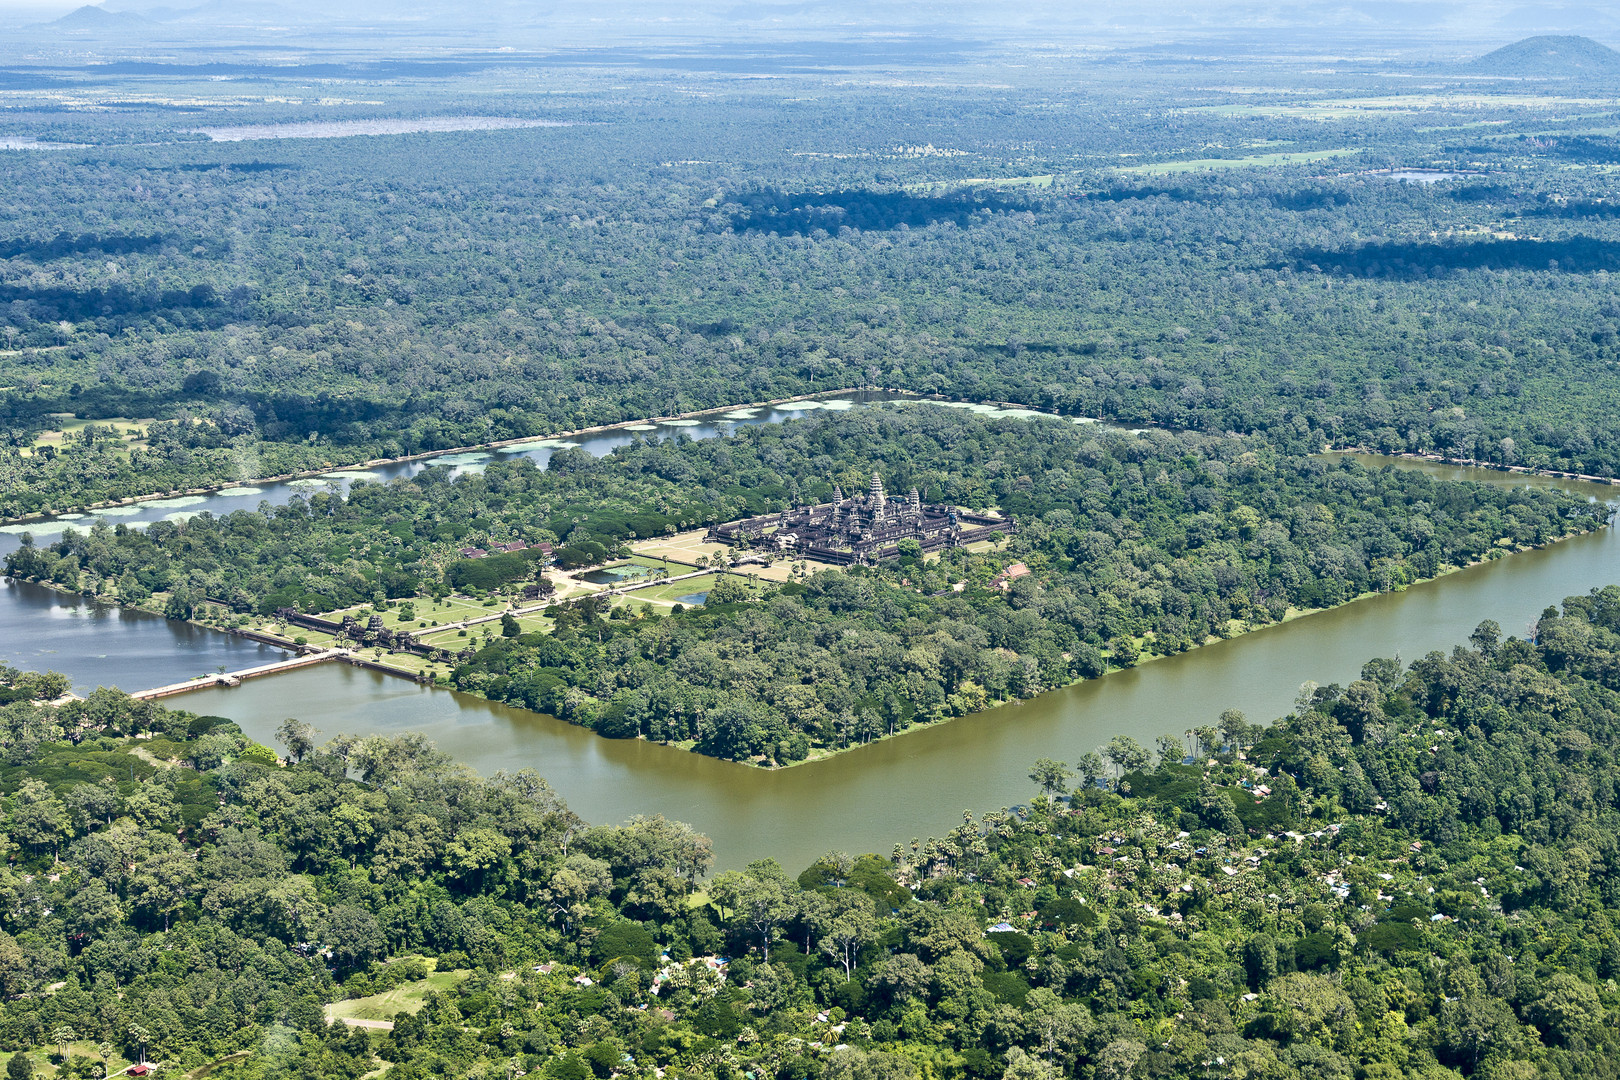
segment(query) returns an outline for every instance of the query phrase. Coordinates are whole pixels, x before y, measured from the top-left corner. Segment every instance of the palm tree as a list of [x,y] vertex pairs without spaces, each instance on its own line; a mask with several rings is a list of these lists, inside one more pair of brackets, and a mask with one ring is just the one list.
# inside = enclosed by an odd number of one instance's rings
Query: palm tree
[[132,1041],[137,1044],[138,1056],[139,1063],[144,1064],[146,1060],[145,1055],[150,1036],[150,1032],[139,1024],[133,1023],[127,1027],[127,1033]]

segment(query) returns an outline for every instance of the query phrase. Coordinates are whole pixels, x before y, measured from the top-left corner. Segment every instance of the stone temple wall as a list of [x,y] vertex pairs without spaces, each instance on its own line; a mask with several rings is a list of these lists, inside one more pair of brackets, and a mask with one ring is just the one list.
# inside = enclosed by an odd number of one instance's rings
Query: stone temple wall
[[915,488],[907,497],[888,497],[875,473],[868,494],[846,498],[838,487],[831,502],[728,522],[710,529],[708,539],[733,546],[778,552],[787,557],[808,558],[837,565],[868,564],[897,555],[900,541],[915,538],[925,553],[989,538],[992,533],[1012,534],[1017,531],[1016,520],[976,514],[946,504],[923,504]]

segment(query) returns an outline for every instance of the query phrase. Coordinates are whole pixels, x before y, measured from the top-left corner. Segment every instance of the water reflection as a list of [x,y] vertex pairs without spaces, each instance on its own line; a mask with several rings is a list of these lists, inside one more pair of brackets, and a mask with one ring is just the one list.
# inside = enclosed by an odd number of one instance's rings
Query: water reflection
[[282,650],[193,625],[8,579],[0,584],[0,663],[22,669],[55,670],[68,675],[81,696],[99,686],[115,686],[131,691],[173,683],[221,669],[234,670],[281,659],[288,655]]

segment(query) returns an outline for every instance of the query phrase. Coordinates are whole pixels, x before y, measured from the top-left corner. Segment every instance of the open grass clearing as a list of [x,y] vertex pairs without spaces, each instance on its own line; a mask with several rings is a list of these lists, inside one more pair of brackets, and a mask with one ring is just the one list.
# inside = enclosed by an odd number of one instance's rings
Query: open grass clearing
[[[500,635],[500,623],[496,621],[478,624],[466,629],[466,636],[461,636],[461,629],[444,629],[432,632],[418,631],[415,636],[417,641],[432,647],[457,651],[468,643],[480,641],[486,633],[496,636]],[[539,611],[530,613],[515,616],[523,632],[549,632],[553,622]],[[524,602],[526,608],[558,599],[555,595],[543,601]],[[501,608],[501,614],[507,614],[507,609]]]
[[1210,158],[1119,167],[1118,171],[1143,175],[1159,175],[1227,169],[1273,167],[1306,164],[1353,155],[1361,152],[1355,147],[1315,151],[1281,152],[1235,158]]
[[148,427],[156,421],[152,418],[136,419],[121,417],[101,419],[79,419],[70,414],[51,414],[51,418],[58,425],[52,429],[41,432],[27,447],[23,448],[23,453],[30,456],[40,448],[49,446],[60,450],[70,436],[76,435],[88,426],[93,425],[104,428],[110,426],[114,428],[125,449],[145,446],[144,440]]
[[442,662],[423,657],[414,653],[382,651],[380,655],[373,649],[368,648],[357,651],[362,658],[414,675],[425,674],[432,676],[448,676],[457,661]]
[[292,625],[281,628],[274,624],[268,624],[255,628],[264,633],[285,637],[295,642],[300,638],[307,645],[330,649],[337,641],[333,635]]
[[[960,546],[962,550],[974,554],[983,554],[1001,551],[1006,543],[987,539],[971,542]],[[945,549],[926,553],[923,557],[925,562],[935,561],[941,558]]]
[[[346,615],[352,615],[364,625],[376,614],[381,614],[384,626],[392,630],[401,629],[416,631],[499,613],[503,608],[502,603],[487,607],[480,601],[451,596],[440,602],[429,596],[420,596],[407,600],[390,602],[394,605],[379,613],[369,604],[356,605],[323,614],[318,617],[340,622]],[[401,620],[401,605],[405,603],[413,604],[415,619]],[[430,624],[425,628],[418,626],[423,622]]]
[[523,633],[550,633],[554,625],[553,620],[540,613],[519,616],[517,620]]
[[[700,558],[729,560],[733,553],[728,545],[707,541],[705,529],[688,532],[635,544],[634,548],[638,553],[693,564]],[[791,565],[803,561],[807,573],[840,568],[831,564],[810,560],[780,559],[768,565],[752,564],[738,569],[746,575],[752,575],[764,580],[781,582],[795,579]]]
[[328,1019],[353,1019],[375,1021],[391,1020],[399,1012],[415,1014],[422,1008],[426,994],[431,991],[445,992],[467,978],[472,973],[464,968],[452,971],[434,972],[423,979],[404,984],[394,989],[366,997],[342,1000],[325,1006]]
[[579,581],[560,573],[550,576],[555,591],[545,599],[549,602],[562,601],[592,594],[603,591],[604,586]]
[[481,627],[474,627],[464,632],[456,629],[444,630],[436,632],[419,632],[416,636],[417,641],[432,648],[447,650],[454,653],[471,644],[476,645],[481,639]]
[[689,595],[708,592],[719,579],[719,575],[707,574],[700,577],[654,585],[623,594],[621,600],[625,603],[640,602],[650,604],[655,610],[672,608],[676,602],[692,607],[694,601],[681,599]]
[[[52,1045],[24,1051],[26,1057],[34,1067],[34,1075],[38,1077],[50,1077],[72,1074],[65,1066],[71,1063],[76,1068],[84,1068],[83,1062],[99,1063],[102,1059],[98,1056],[97,1043],[89,1040],[76,1040],[65,1045],[66,1059],[63,1066],[55,1065],[56,1047]],[[116,1076],[135,1062],[114,1051],[106,1061],[107,1075]],[[8,1051],[5,1056],[8,1060],[13,1055]]]

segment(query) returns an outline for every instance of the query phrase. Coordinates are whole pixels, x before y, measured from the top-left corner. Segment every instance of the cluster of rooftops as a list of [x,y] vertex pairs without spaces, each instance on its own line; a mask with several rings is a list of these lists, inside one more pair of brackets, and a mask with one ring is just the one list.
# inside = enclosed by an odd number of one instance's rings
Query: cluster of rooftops
[[553,546],[548,542],[540,542],[532,545],[522,541],[513,541],[505,544],[492,544],[488,549],[474,546],[460,548],[458,554],[464,558],[482,558],[489,555],[511,553],[534,549],[539,551],[548,560],[553,554]]

